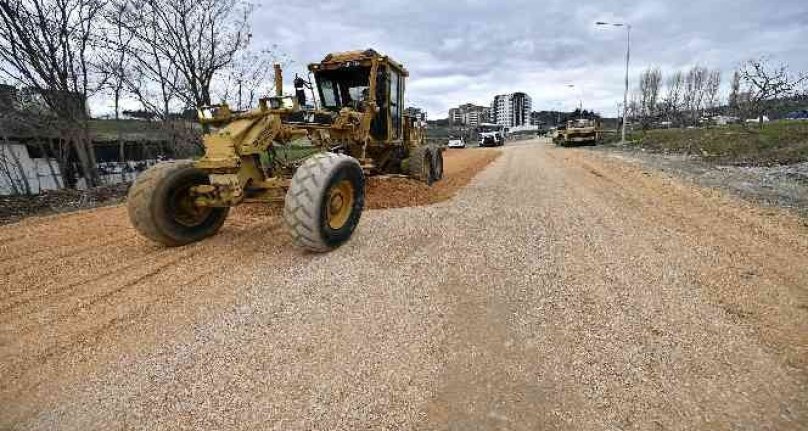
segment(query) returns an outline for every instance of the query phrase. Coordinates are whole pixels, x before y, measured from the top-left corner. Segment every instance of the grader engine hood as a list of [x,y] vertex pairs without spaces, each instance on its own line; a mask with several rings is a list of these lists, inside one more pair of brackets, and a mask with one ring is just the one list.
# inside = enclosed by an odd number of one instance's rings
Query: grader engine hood
[[230,173],[239,170],[241,160],[244,155],[260,155],[276,144],[288,144],[296,139],[305,138],[318,143],[328,145],[330,141],[354,137],[360,130],[362,114],[350,109],[343,109],[338,112],[285,109],[263,109],[237,114],[231,113],[225,109],[213,120],[208,123],[217,128],[203,137],[206,150],[206,155],[195,163],[196,167],[214,172]]

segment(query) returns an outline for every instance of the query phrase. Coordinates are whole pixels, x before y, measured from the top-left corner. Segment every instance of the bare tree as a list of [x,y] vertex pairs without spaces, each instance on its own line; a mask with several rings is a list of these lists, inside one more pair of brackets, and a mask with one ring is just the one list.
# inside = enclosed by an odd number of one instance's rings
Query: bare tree
[[246,20],[253,7],[244,0],[112,0],[111,13],[107,13],[107,26],[113,30],[105,42],[112,52],[126,52],[128,67],[121,72],[120,79],[127,92],[142,105],[144,111],[161,121],[160,126],[170,137],[172,151],[188,154],[192,146],[197,153],[201,148],[201,141],[198,131],[189,127],[178,112],[211,104],[216,90],[227,94],[228,90],[242,96],[242,103],[252,104],[261,85],[271,69],[265,52],[244,53],[250,38]]
[[721,71],[716,69],[709,72],[704,89],[705,98],[704,96],[704,108],[709,111],[712,111],[717,108],[720,102],[719,95],[721,83]]
[[[211,104],[211,91],[214,78],[231,65],[237,53],[247,45],[249,38],[247,18],[252,6],[240,0],[131,0],[126,19],[121,23],[137,42],[131,51],[141,68],[151,76],[160,75],[160,84],[169,87],[163,93],[171,91],[184,102],[186,106],[198,107]],[[158,67],[163,70],[152,70]]]
[[665,96],[663,98],[663,107],[667,121],[674,123],[679,121],[679,114],[682,104],[684,81],[684,76],[681,71],[677,71],[667,79],[666,84]]
[[734,115],[740,116],[739,104],[740,100],[740,89],[741,85],[740,78],[740,73],[736,70],[733,74],[732,79],[730,83],[730,92],[728,98],[728,104],[730,111]]
[[221,99],[229,101],[236,110],[245,110],[253,107],[260,96],[270,94],[273,74],[273,63],[288,64],[289,60],[278,53],[277,46],[255,50],[248,48],[241,51],[234,57],[233,62],[224,72],[220,87]]
[[132,35],[125,31],[122,24],[126,11],[126,3],[112,3],[105,11],[105,16],[107,23],[112,24],[107,28],[107,33],[102,41],[101,59],[100,67],[102,73],[106,75],[106,86],[112,95],[114,112],[114,118],[116,122],[119,157],[120,162],[126,162],[125,148],[120,125],[121,105],[121,100],[125,93],[129,76],[130,59],[128,52],[133,39]]
[[662,79],[662,74],[659,68],[648,68],[640,75],[639,84],[639,113],[642,126],[645,129],[657,118],[659,97]]
[[[0,0],[0,72],[24,86],[35,90],[58,121],[60,133],[71,146],[78,160],[87,185],[92,187],[98,183],[98,177],[89,129],[89,119],[86,103],[90,95],[97,90],[99,83],[93,81],[92,65],[95,53],[90,43],[98,31],[97,18],[104,5],[104,0]],[[71,170],[63,170],[66,185],[73,186],[77,182],[68,176]]]
[[705,90],[707,79],[709,73],[706,68],[699,66],[693,66],[685,76],[684,84],[683,103],[689,114],[691,124],[697,124],[703,113],[703,106],[705,95]]
[[[116,70],[117,76],[128,94],[135,98],[149,115],[164,121],[168,121],[173,108],[177,106],[178,94],[182,89],[180,73],[173,63],[172,58],[166,56],[166,51],[160,48],[156,42],[160,36],[160,28],[157,17],[140,7],[142,2],[129,0],[114,0],[106,17],[109,36],[104,41],[105,49],[113,53],[112,57],[117,58],[117,53],[123,53],[128,67]],[[137,33],[131,30],[137,28]]]
[[747,115],[758,119],[759,127],[763,128],[763,117],[771,104],[781,100],[799,95],[802,91],[803,86],[808,82],[808,74],[795,75],[790,72],[786,64],[772,65],[767,58],[758,58],[745,61],[741,66],[738,72],[740,84],[742,88],[739,99],[741,111]]

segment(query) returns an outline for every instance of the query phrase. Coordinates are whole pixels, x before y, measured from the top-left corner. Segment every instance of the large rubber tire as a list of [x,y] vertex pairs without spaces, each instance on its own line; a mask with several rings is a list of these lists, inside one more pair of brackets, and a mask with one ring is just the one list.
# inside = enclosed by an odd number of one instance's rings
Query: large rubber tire
[[412,177],[429,185],[431,185],[434,181],[434,171],[432,167],[434,162],[434,157],[431,147],[424,145],[416,148],[409,157],[409,172]]
[[[189,187],[210,183],[206,173],[192,166],[192,162],[184,161],[181,162],[166,162],[155,165],[137,177],[129,191],[127,199],[127,206],[129,217],[134,227],[145,237],[171,247],[192,243],[213,235],[220,229],[228,214],[230,208],[199,208],[186,206],[192,199],[187,194]],[[186,204],[184,209],[180,201]]]
[[[350,238],[358,223],[364,207],[365,191],[365,178],[361,167],[356,159],[345,155],[325,152],[317,154],[309,158],[298,168],[293,177],[285,199],[283,215],[286,225],[295,245],[309,251],[318,252],[326,252],[340,246]],[[332,215],[335,197],[334,192],[345,192],[339,195],[339,203],[346,206],[346,213],[339,217],[345,221],[334,224],[336,215]],[[348,183],[351,189],[346,189]],[[346,200],[350,194],[351,200]]]
[[437,147],[432,147],[433,156],[432,171],[433,181],[440,181],[443,177],[443,153],[441,149]]

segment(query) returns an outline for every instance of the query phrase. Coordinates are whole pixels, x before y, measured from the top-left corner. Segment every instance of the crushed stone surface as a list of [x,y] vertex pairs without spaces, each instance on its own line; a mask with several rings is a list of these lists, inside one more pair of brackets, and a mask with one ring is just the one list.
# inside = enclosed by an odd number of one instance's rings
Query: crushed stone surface
[[629,150],[612,146],[598,146],[590,149],[596,151],[609,152],[612,157],[621,159],[627,162],[642,164],[653,169],[665,171],[704,187],[718,188],[729,193],[766,206],[787,208],[797,213],[804,218],[808,218],[808,162],[770,166],[750,166],[718,165],[701,160],[696,156],[676,154],[666,154]]
[[794,214],[753,204],[597,153],[554,146],[537,140],[504,147],[502,155],[451,199],[433,205],[365,212],[352,241],[328,254],[306,254],[292,248],[275,212],[240,207],[217,237],[182,248],[166,249],[144,241],[130,228],[121,206],[30,220],[0,228],[0,429],[93,429],[425,429],[805,429],[808,418],[808,227]]

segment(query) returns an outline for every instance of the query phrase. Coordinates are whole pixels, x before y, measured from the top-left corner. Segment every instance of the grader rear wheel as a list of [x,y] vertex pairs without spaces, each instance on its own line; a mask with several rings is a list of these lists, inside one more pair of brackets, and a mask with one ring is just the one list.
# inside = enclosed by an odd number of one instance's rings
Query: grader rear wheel
[[435,181],[433,165],[434,165],[434,157],[432,148],[429,146],[418,146],[412,153],[409,160],[409,171],[411,176],[430,185]]
[[364,206],[365,186],[364,174],[357,160],[346,155],[331,153],[320,153],[309,158],[298,168],[293,177],[285,201],[283,216],[295,245],[307,250],[317,252],[325,252],[340,246],[350,238],[358,223]]
[[201,207],[196,205],[190,191],[193,186],[208,184],[208,176],[202,171],[193,167],[191,162],[166,162],[154,166],[137,177],[128,194],[127,201],[128,214],[134,227],[145,237],[168,246],[180,246],[206,238],[214,234],[220,229],[228,214],[230,208],[221,208]]
[[433,154],[433,158],[432,171],[433,181],[440,181],[443,177],[443,154],[440,148],[434,147],[432,149]]

